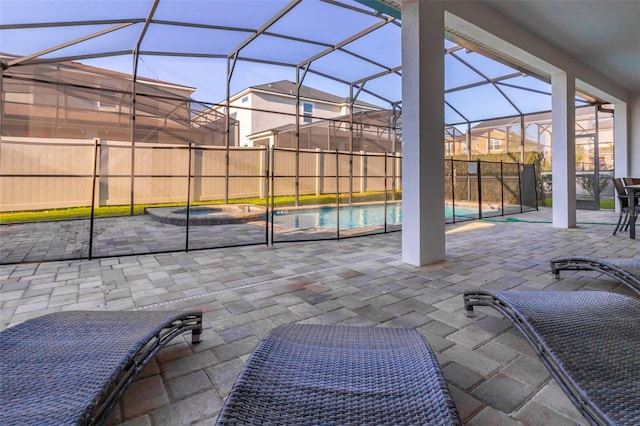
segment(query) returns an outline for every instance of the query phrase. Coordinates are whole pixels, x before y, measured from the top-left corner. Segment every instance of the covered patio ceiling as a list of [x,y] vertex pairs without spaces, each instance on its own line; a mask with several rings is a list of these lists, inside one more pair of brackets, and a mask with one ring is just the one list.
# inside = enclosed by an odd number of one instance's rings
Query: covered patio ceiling
[[[401,21],[394,7],[373,9],[365,2],[346,0],[239,1],[157,0],[83,2],[75,0],[48,2],[32,0],[3,0],[0,24],[3,76],[9,78],[23,66],[71,61],[126,74],[195,88],[191,99],[205,107],[222,103],[229,97],[247,88],[285,79],[354,100],[368,102],[383,108],[402,108],[401,89]],[[446,33],[443,37],[443,52],[445,56],[445,123],[452,125],[551,110],[551,89],[545,78],[495,56],[457,35]],[[595,102],[591,97],[576,97],[577,106]],[[56,75],[42,77],[55,83]]]

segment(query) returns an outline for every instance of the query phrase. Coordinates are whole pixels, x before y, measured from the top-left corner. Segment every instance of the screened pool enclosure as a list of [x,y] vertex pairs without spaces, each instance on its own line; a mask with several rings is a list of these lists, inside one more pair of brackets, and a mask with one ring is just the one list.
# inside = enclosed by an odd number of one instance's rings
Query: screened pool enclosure
[[[347,237],[401,230],[402,175],[401,18],[397,9],[376,10],[366,1],[329,0],[213,1],[172,0],[32,2],[3,1],[0,17],[2,106],[0,110],[0,205],[2,264],[164,252]],[[445,200],[448,222],[525,212],[544,204],[549,197],[551,156],[550,82],[481,48],[453,33],[442,34],[445,59]],[[586,207],[596,208],[613,194],[609,184],[613,163],[612,112],[599,101],[578,92],[576,130],[584,143],[577,143],[580,171],[576,184]]]

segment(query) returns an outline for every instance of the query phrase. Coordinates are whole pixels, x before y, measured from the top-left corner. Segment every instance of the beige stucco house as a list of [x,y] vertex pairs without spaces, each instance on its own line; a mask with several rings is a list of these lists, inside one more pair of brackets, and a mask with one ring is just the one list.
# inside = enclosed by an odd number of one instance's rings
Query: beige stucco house
[[[249,87],[229,98],[229,108],[230,118],[238,121],[238,146],[274,146],[284,148],[323,149],[347,151],[392,152],[400,152],[400,141],[398,123],[399,112],[389,111],[368,103],[357,101],[351,103],[349,98],[345,98],[310,87],[301,85],[299,91],[299,103],[297,99],[298,89],[296,83],[286,80]],[[298,142],[296,135],[296,114],[299,114],[300,137]],[[212,111],[226,113],[226,105],[217,105]]]

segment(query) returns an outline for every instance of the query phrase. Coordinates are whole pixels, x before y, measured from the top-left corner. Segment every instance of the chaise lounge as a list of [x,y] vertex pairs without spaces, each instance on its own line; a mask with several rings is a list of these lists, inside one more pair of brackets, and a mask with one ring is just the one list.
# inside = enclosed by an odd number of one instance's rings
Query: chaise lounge
[[239,375],[218,419],[217,425],[279,424],[292,425],[345,425],[349,424],[368,425],[461,425],[458,413],[433,353],[425,339],[415,330],[387,327],[341,326],[293,324],[275,328],[258,346]]
[[45,425],[86,425],[101,424],[112,405],[139,372],[161,347],[180,334],[191,330],[193,344],[199,342],[202,329],[202,313],[198,311],[185,312],[131,311],[106,312],[102,311],[70,311],[50,314],[28,320],[0,332],[0,424],[4,426]]
[[501,291],[479,290],[464,292],[464,303],[467,314],[472,317],[474,306],[489,306],[501,313],[520,331],[533,348],[538,356],[582,415],[593,425],[637,425],[640,418],[640,329],[640,300],[613,293],[590,291],[562,292],[528,291]]
[[551,271],[558,279],[561,270],[592,270],[600,272],[609,276],[628,286],[631,290],[640,295],[640,257],[621,259],[605,259],[593,257],[575,256],[568,257],[559,257],[550,261]]

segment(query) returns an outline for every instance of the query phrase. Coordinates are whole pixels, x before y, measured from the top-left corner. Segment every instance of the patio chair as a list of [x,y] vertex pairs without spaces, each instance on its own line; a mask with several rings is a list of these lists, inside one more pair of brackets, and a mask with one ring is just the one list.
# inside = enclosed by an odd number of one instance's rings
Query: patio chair
[[[614,187],[615,191],[620,204],[620,211],[617,224],[614,229],[613,234],[614,235],[619,231],[627,231],[629,224],[629,217],[631,212],[631,208],[630,199],[628,194],[625,188],[625,184],[622,178],[613,178]],[[638,209],[640,212],[640,207]]]
[[403,328],[296,324],[277,327],[261,341],[241,372],[218,417],[218,425],[274,424],[293,425],[369,425],[461,425],[459,415],[432,351],[425,339],[416,331]]
[[0,424],[4,426],[13,425],[89,425],[102,423],[112,405],[139,372],[161,347],[178,335],[190,330],[193,344],[199,342],[202,328],[202,313],[198,311],[187,312],[131,311],[71,311],[50,314],[28,320],[0,332]]
[[629,177],[625,177],[623,178],[622,178],[625,185],[636,185],[640,184],[640,178]]
[[613,293],[590,291],[562,292],[530,291],[501,291],[479,290],[464,292],[464,302],[467,313],[472,316],[474,306],[489,306],[501,313],[522,333],[540,359],[581,414],[593,425],[637,425],[640,416],[640,300]]
[[575,256],[554,258],[550,261],[551,271],[558,279],[561,270],[592,270],[600,272],[609,276],[624,284],[640,296],[640,257],[620,259],[606,259],[593,257]]

